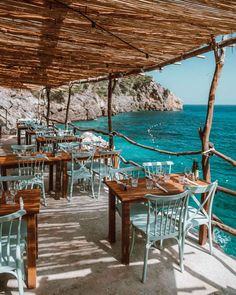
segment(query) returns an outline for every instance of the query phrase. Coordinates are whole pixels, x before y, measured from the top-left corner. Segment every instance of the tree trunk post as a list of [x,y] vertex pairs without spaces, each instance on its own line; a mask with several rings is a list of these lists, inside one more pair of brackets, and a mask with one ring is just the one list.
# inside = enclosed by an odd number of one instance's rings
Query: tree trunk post
[[49,126],[50,112],[50,93],[51,89],[48,87],[46,87],[46,91],[47,103],[47,110],[46,119],[47,127]]
[[74,85],[70,84],[69,83],[68,94],[68,98],[66,111],[65,120],[65,129],[68,129],[68,121],[69,113],[71,98],[72,86]]
[[[224,63],[224,59],[225,49],[219,49],[214,39],[213,40],[212,44],[214,49],[215,63],[215,69],[210,88],[208,100],[208,104],[207,113],[203,130],[200,127],[199,131],[199,135],[201,140],[202,146],[202,152],[204,152],[210,149],[210,135],[212,124],[214,108],[215,96]],[[209,155],[203,153],[202,156],[202,165],[203,177],[207,182],[211,182],[210,163]],[[207,229],[206,225],[200,226],[199,238],[199,242],[202,246],[207,242]],[[209,208],[209,201],[205,206],[207,212]],[[203,201],[205,196],[203,194],[202,201]]]
[[[113,130],[112,127],[112,94],[114,90],[116,84],[116,80],[115,79],[113,83],[113,81],[111,75],[109,75],[108,86],[108,103],[107,107],[108,119],[108,130],[109,134],[111,134]],[[114,146],[114,140],[112,135],[109,135],[109,149],[112,150],[113,150]]]

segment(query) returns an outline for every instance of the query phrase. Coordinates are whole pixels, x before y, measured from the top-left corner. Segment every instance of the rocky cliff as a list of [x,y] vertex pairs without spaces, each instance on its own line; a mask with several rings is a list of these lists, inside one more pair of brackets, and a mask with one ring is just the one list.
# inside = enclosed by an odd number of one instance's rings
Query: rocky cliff
[[[145,110],[170,111],[182,110],[182,101],[167,89],[158,84],[149,76],[140,76],[125,78],[117,82],[113,95],[112,110],[114,115],[123,112],[129,112]],[[107,114],[107,81],[95,83],[78,85],[73,85],[72,92],[69,116],[69,121],[80,120],[89,120],[98,118]],[[40,98],[39,91],[8,89],[0,87],[0,120],[3,121],[4,111],[1,106],[8,110],[8,128],[13,131],[18,118],[31,117],[37,117],[39,113],[46,113],[46,98]],[[51,100],[51,112],[50,117],[60,121],[64,121],[68,96],[68,88],[63,87],[51,90],[50,98]]]

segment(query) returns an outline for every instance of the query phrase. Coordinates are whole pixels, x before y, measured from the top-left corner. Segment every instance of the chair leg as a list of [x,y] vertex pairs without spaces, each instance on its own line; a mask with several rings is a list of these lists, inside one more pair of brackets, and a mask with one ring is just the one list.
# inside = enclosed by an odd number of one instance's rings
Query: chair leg
[[163,240],[160,240],[160,250],[163,250]]
[[92,193],[92,197],[93,199],[95,195],[94,192],[94,185],[93,176],[91,179],[91,189]]
[[24,295],[23,283],[23,279],[22,274],[21,267],[22,266],[18,265],[16,271],[17,275],[18,285],[19,295]]
[[68,202],[71,202],[72,201],[73,187],[73,180],[74,179],[70,178],[68,183],[69,189],[69,195]]
[[179,259],[180,269],[182,273],[184,270],[183,258],[184,244],[183,239],[182,237],[181,241],[178,241],[179,253]]
[[211,228],[212,230],[211,222],[209,222],[208,227],[208,235],[209,241],[210,253],[212,256],[213,252],[213,246],[212,237],[212,233]]
[[146,282],[147,270],[148,254],[150,246],[147,244],[145,245],[144,258],[144,264],[143,268],[142,281],[144,283]]
[[100,196],[101,188],[102,179],[99,175],[99,184],[97,198],[101,197]]
[[47,206],[46,196],[45,191],[45,186],[43,181],[42,184],[41,188],[42,188],[43,202],[44,206]]
[[132,255],[134,247],[135,241],[136,230],[134,226],[132,226],[132,237],[130,249],[130,257]]

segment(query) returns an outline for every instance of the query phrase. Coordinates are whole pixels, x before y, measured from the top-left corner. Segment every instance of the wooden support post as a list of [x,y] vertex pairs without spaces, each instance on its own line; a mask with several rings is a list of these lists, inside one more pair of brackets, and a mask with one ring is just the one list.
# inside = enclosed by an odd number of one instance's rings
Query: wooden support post
[[49,126],[50,111],[50,90],[52,90],[48,87],[46,87],[46,91],[47,103],[47,111],[46,118],[47,126]]
[[70,84],[69,85],[68,94],[68,98],[66,111],[65,122],[65,129],[68,129],[68,121],[69,111],[71,99],[72,86],[74,85]]
[[[108,130],[109,134],[112,133],[112,94],[116,85],[116,81],[115,79],[113,84],[112,81],[112,77],[113,76],[109,75],[108,88],[108,104],[107,108],[108,118]],[[113,150],[114,146],[114,143],[113,136],[110,135],[109,138],[109,146],[110,150]]]
[[[212,44],[214,49],[215,61],[216,62],[215,69],[210,89],[208,101],[208,106],[204,129],[199,128],[199,133],[202,145],[202,152],[209,150],[210,146],[210,135],[212,124],[214,108],[215,96],[217,88],[221,74],[224,63],[224,49],[219,49],[214,39]],[[202,154],[202,163],[203,177],[206,181],[211,182],[210,165],[209,156],[206,154]],[[199,238],[199,243],[202,245],[206,243],[207,237],[207,227],[204,225],[200,227]],[[209,204],[208,202],[204,208],[208,211]],[[203,198],[204,201],[204,195]]]

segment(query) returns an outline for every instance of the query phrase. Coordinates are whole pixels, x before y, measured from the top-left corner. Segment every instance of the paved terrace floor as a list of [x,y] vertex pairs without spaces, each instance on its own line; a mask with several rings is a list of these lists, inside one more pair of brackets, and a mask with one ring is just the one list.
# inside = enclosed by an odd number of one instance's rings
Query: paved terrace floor
[[[37,263],[37,287],[34,291],[25,289],[25,295],[35,294],[40,295],[95,295],[115,294],[119,295],[158,294],[236,294],[236,261],[223,253],[220,249],[216,248],[213,256],[208,254],[208,245],[202,247],[197,244],[197,239],[193,236],[187,239],[185,250],[185,273],[180,273],[178,262],[178,248],[175,242],[165,242],[163,250],[154,249],[150,251],[147,280],[145,284],[141,283],[143,260],[143,250],[144,244],[141,237],[137,238],[130,265],[126,266],[120,263],[120,219],[117,215],[117,242],[111,245],[107,240],[108,226],[107,208],[108,204],[107,191],[103,189],[102,196],[97,200],[93,199],[85,192],[80,192],[77,187],[72,204],[68,204],[66,200],[62,199],[58,200],[48,197],[48,207],[42,207],[39,217],[39,257]],[[18,294],[16,281],[7,275],[0,275],[0,294],[14,295]]]

